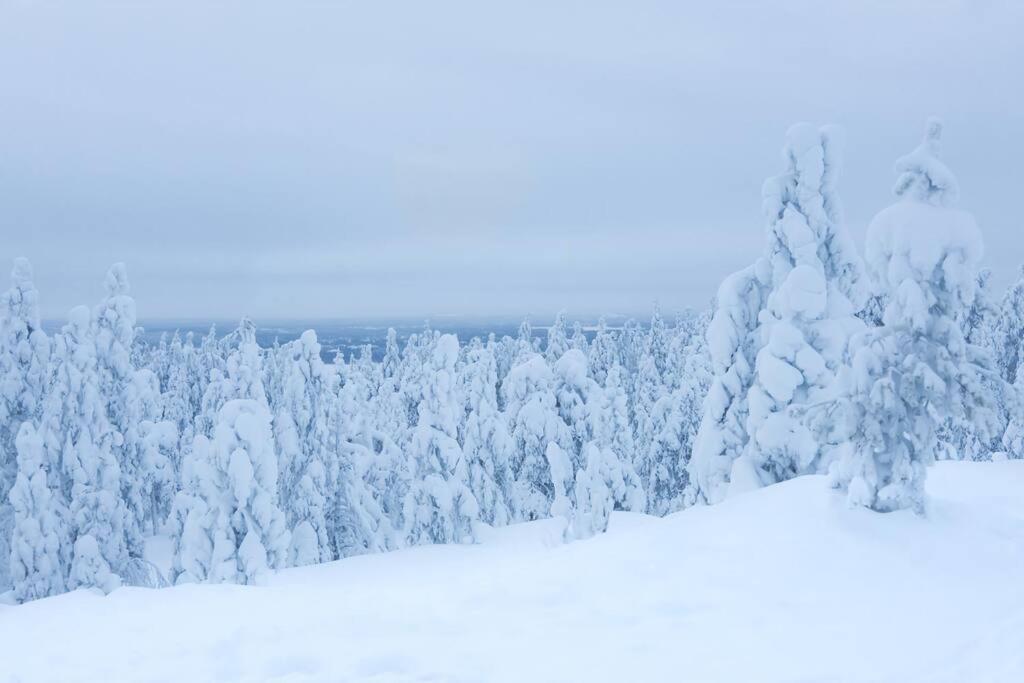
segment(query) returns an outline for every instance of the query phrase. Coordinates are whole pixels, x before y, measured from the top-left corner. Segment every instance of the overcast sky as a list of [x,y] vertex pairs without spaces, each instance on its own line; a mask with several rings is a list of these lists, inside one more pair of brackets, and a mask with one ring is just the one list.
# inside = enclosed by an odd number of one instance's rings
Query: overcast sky
[[987,260],[1003,287],[1023,261],[1024,2],[509,2],[209,3],[0,2],[0,259],[28,256],[34,265],[45,317],[62,318],[73,305],[99,301],[105,269],[115,260],[127,263],[141,318],[309,318],[398,315],[644,312],[658,299],[666,309],[706,305],[724,275],[753,261],[764,244],[759,190],[765,177],[780,172],[783,132],[795,121],[842,124],[848,141],[841,188],[849,228],[859,242],[872,215],[891,201],[892,161],[918,144],[927,114],[945,119],[945,159],[961,180],[961,206],[974,212],[987,239]]

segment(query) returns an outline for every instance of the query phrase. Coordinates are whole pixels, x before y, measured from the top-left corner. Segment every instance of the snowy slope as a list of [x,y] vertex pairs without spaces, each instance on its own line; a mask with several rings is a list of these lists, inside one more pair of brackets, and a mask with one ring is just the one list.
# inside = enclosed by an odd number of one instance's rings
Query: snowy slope
[[608,534],[569,545],[558,545],[558,522],[548,521],[502,529],[481,545],[420,548],[282,572],[266,587],[188,585],[163,590],[121,589],[106,597],[81,591],[14,607],[0,605],[0,681],[195,681],[218,680],[343,681],[1022,681],[1024,671],[1024,461],[995,463],[941,463],[930,470],[931,507],[926,520],[907,512],[884,515],[845,507],[842,496],[827,489],[824,477],[805,477],[660,519],[625,514],[614,516]]

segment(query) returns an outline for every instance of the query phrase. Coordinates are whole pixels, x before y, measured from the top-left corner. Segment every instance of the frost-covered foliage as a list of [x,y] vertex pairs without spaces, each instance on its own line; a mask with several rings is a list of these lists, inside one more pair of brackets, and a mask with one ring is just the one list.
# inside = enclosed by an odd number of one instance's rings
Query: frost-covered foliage
[[936,458],[938,428],[947,417],[970,420],[986,433],[994,422],[992,398],[984,383],[991,361],[966,341],[960,321],[975,299],[978,265],[982,255],[982,239],[971,214],[950,207],[956,195],[956,178],[938,158],[941,124],[930,119],[922,145],[896,163],[900,176],[895,192],[900,201],[878,213],[869,227],[866,257],[869,272],[876,285],[891,293],[881,326],[861,333],[852,343],[852,359],[841,390],[846,393],[845,409],[821,421],[824,430],[844,436],[841,456],[832,466],[833,483],[847,491],[849,502],[882,511],[910,508],[923,513],[926,467]]
[[280,486],[281,498],[292,533],[290,565],[313,564],[333,559],[328,522],[328,502],[337,483],[337,465],[332,458],[329,425],[329,377],[320,356],[320,346],[314,331],[308,330],[297,340],[281,348],[278,354],[282,377],[274,422],[281,481]]
[[190,479],[187,492],[176,503],[177,581],[258,583],[264,580],[268,571],[285,565],[289,544],[289,535],[283,512],[279,509],[277,461],[273,449],[269,414],[266,407],[254,399],[233,399],[220,409],[213,439],[197,436],[187,468]]
[[57,480],[68,506],[70,539],[72,545],[69,588],[92,586],[108,591],[120,585],[118,573],[128,561],[125,534],[125,504],[122,498],[121,471],[113,449],[122,443],[122,437],[108,421],[107,397],[100,393],[94,322],[88,308],[81,306],[71,310],[68,323],[55,339],[54,350],[55,375],[43,410],[42,423],[51,478]]
[[479,506],[469,486],[469,471],[457,438],[458,415],[455,388],[455,367],[459,346],[455,335],[443,335],[438,338],[432,352],[423,387],[423,398],[419,405],[419,419],[410,444],[409,457],[412,463],[413,482],[405,503],[405,537],[409,544],[460,542],[472,541],[475,537],[474,523],[479,519]]
[[470,351],[462,375],[462,383],[466,414],[462,442],[463,453],[467,463],[470,488],[480,508],[480,519],[493,525],[506,525],[511,518],[510,502],[512,494],[512,476],[511,465],[513,445],[504,416],[499,410],[497,399],[497,364],[493,353],[489,348],[481,347]]
[[14,511],[8,501],[8,495],[20,470],[16,457],[16,438],[22,423],[37,417],[46,384],[51,342],[41,328],[38,304],[38,293],[33,284],[33,271],[27,259],[19,258],[14,261],[10,289],[5,292],[0,307],[0,592],[9,585],[7,558],[12,554],[8,542],[11,537]]
[[325,364],[315,332],[261,349],[249,318],[224,337],[174,334],[150,345],[141,340],[124,265],[111,267],[101,305],[72,309],[68,324],[50,339],[41,329],[31,267],[19,258],[0,313],[0,600],[27,600],[81,587],[111,590],[120,585],[163,585],[164,577],[145,560],[171,540],[170,582],[260,582],[270,571],[425,543],[471,543],[490,525],[563,517],[566,541],[605,531],[612,509],[663,515],[807,473],[826,471],[852,502],[880,510],[923,507],[924,467],[934,458],[1024,457],[1023,376],[1024,277],[995,305],[988,275],[977,273],[981,242],[971,216],[952,208],[957,180],[937,158],[939,125],[930,122],[925,143],[898,163],[897,204],[879,213],[868,232],[867,277],[844,232],[836,187],[839,164],[835,129],[795,126],[786,137],[784,173],[764,184],[768,242],[762,258],[722,282],[712,311],[683,313],[671,325],[656,307],[648,324],[630,320],[615,328],[603,317],[592,330],[560,313],[542,336],[526,318],[516,335],[459,340],[426,327],[403,341],[390,329],[379,363],[367,345]]
[[763,309],[767,277],[763,260],[726,278],[718,290],[714,313],[706,333],[712,377],[703,407],[701,422],[689,464],[690,497],[712,503],[722,500],[727,492],[732,461],[742,454],[747,442],[746,419],[748,414],[747,395],[752,382],[756,347],[754,335],[759,313]]
[[746,452],[764,484],[819,470],[819,460],[827,456],[831,444],[818,442],[803,421],[801,407],[819,402],[832,382],[846,352],[847,340],[864,326],[855,314],[864,303],[866,292],[863,267],[843,228],[837,185],[840,163],[838,132],[832,127],[817,129],[802,123],[789,130],[784,155],[787,161],[787,173],[765,182],[764,206],[769,225],[766,258],[770,271],[769,289],[757,334],[760,348],[756,356],[752,386],[748,396],[749,413],[746,426],[749,439]]
[[714,374],[690,470],[695,494],[709,502],[719,501],[726,493],[733,461],[744,454],[764,484],[819,470],[834,444],[818,440],[805,423],[802,407],[820,401],[836,374],[850,338],[863,324],[856,316],[867,296],[860,260],[845,233],[836,186],[840,168],[839,135],[834,127],[815,128],[803,123],[789,129],[783,153],[786,172],[765,182],[763,197],[769,232],[765,254],[753,266],[726,279],[719,291],[717,309],[707,329]]
[[512,515],[518,522],[546,517],[556,494],[547,455],[550,445],[557,446],[566,457],[573,449],[572,434],[559,415],[554,389],[554,374],[539,354],[531,354],[509,371],[502,385],[513,444],[512,473]]
[[16,441],[18,454],[18,476],[9,496],[14,513],[13,533],[10,544],[10,566],[15,598],[21,601],[35,599],[62,592],[65,587],[66,570],[64,518],[57,497],[51,489],[44,466],[45,454],[43,440],[30,423],[24,422],[21,427]]

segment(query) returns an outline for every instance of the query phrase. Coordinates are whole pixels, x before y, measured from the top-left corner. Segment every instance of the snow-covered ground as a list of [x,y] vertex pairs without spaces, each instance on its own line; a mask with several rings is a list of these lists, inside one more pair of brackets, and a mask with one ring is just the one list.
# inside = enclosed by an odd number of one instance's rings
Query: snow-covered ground
[[623,514],[614,516],[608,534],[561,546],[557,520],[500,529],[481,545],[425,547],[281,572],[265,587],[189,585],[162,590],[124,588],[108,596],[79,591],[18,606],[0,606],[0,681],[741,681],[1024,681],[1024,461],[993,463],[940,463],[929,471],[929,517],[846,508],[843,496],[828,489],[824,477],[804,477],[661,519]]

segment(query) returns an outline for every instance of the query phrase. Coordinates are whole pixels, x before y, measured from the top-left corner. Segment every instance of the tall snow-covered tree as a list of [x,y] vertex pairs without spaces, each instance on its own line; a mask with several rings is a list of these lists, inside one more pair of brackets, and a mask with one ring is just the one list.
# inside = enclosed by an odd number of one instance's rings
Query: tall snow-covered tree
[[654,407],[652,418],[654,434],[647,457],[652,464],[645,482],[649,514],[663,515],[673,512],[693,503],[694,488],[690,486],[687,468],[701,421],[701,413],[711,376],[706,345],[702,331],[689,337],[691,342],[677,352],[682,358],[682,368],[679,373],[678,386],[659,400]]
[[179,443],[176,423],[161,420],[161,399],[157,377],[150,369],[145,368],[134,371],[130,381],[124,389],[124,416],[125,426],[122,471],[122,495],[126,510],[126,537],[130,554],[135,558],[143,558],[145,538],[160,532],[169,514],[176,492],[179,477],[175,461]]
[[[555,486],[548,460],[549,445],[554,444],[567,459],[573,447],[572,435],[559,414],[554,389],[554,378],[550,369],[540,354],[530,354],[511,369],[502,385],[510,430],[514,444],[511,470],[513,478],[511,507],[514,521],[526,521],[547,517],[555,496]],[[573,469],[569,467],[568,476],[573,476]]]
[[16,440],[21,424],[37,416],[48,378],[50,341],[41,328],[38,305],[38,293],[34,286],[32,267],[25,258],[15,259],[11,277],[11,288],[4,293],[0,306],[0,591],[10,584],[8,573],[10,550],[8,544],[12,532],[13,510],[8,501],[8,493],[14,483],[19,470],[16,454]]
[[573,331],[569,343],[569,347],[580,351],[586,356],[589,351],[589,343],[583,329],[583,327],[580,321],[575,321],[573,324]]
[[940,446],[937,456],[941,458],[971,460],[990,460],[994,452],[1003,449],[1001,439],[1007,428],[1011,415],[1016,413],[1013,387],[1004,380],[995,365],[996,343],[996,326],[999,313],[991,294],[991,270],[983,269],[978,275],[973,300],[958,320],[967,346],[967,354],[972,360],[990,368],[981,378],[982,386],[991,396],[994,424],[978,424],[964,415],[947,417],[939,429],[938,435]]
[[[591,485],[597,485],[593,480],[595,476],[601,479],[614,507],[621,510],[643,512],[647,506],[644,486],[633,462],[637,459],[636,446],[629,420],[627,399],[619,366],[615,365],[607,373],[605,386],[601,387],[588,378],[590,393],[587,403],[588,438],[581,461],[582,468],[590,470]],[[597,450],[596,455],[587,451],[588,448]],[[596,463],[597,470],[589,469]]]
[[708,339],[715,373],[690,469],[699,494],[710,503],[724,497],[735,459],[746,456],[741,466],[756,472],[763,484],[818,470],[834,444],[818,442],[805,425],[800,407],[818,401],[840,366],[848,337],[862,325],[855,316],[867,293],[862,276],[862,266],[843,229],[836,186],[840,162],[836,129],[797,124],[788,131],[784,154],[786,173],[765,182],[764,207],[769,226],[766,253],[755,265],[728,278],[719,291],[718,309],[709,326]]
[[726,497],[733,462],[741,456],[748,440],[746,425],[748,414],[747,395],[753,379],[753,370],[757,349],[755,332],[759,315],[764,306],[769,275],[767,263],[764,259],[727,277],[718,290],[714,313],[706,332],[712,377],[704,403],[701,421],[688,467],[690,489],[686,496],[696,501],[715,503]]
[[414,475],[405,505],[405,533],[408,544],[464,542],[475,538],[474,523],[479,517],[479,506],[468,485],[469,475],[464,457],[457,440],[457,417],[460,409],[455,396],[455,366],[458,354],[458,341],[454,335],[441,335],[434,346],[423,386],[423,398],[419,405],[419,418],[411,440],[409,455]]
[[1024,266],[1021,267],[1018,277],[1005,293],[999,306],[996,322],[992,333],[996,366],[1005,382],[1014,383],[1019,374],[1018,368],[1021,364],[1022,342],[1024,338]]
[[330,389],[325,367],[320,357],[320,346],[314,331],[308,330],[297,340],[282,347],[282,377],[281,394],[277,401],[277,413],[274,420],[280,470],[280,486],[282,503],[292,534],[290,565],[315,564],[333,559],[327,520],[330,489],[336,483],[337,467],[330,449],[330,434],[328,425]]
[[560,311],[556,316],[552,324],[548,329],[547,336],[547,341],[545,349],[545,358],[550,365],[557,362],[570,347],[566,326],[566,315],[564,311]]
[[784,155],[788,165],[784,174],[765,182],[764,201],[769,226],[766,256],[770,269],[770,285],[757,333],[761,347],[756,356],[753,381],[748,396],[749,413],[746,428],[749,440],[745,451],[765,484],[820,470],[820,460],[829,458],[831,443],[818,443],[804,422],[801,407],[819,402],[833,381],[844,358],[848,339],[864,325],[855,315],[868,295],[862,264],[845,231],[836,187],[841,163],[837,130],[830,127],[818,129],[801,123],[789,130]]
[[405,500],[409,485],[409,465],[395,438],[405,439],[405,408],[400,404],[400,395],[390,388],[397,377],[385,378],[374,397],[366,374],[337,358],[335,364],[337,374],[328,419],[332,450],[337,456],[329,507],[328,524],[336,557],[341,557],[401,547],[401,541],[397,530],[401,527]]
[[841,458],[831,466],[833,484],[846,490],[850,503],[882,511],[910,508],[923,513],[926,467],[935,457],[938,427],[946,417],[963,417],[984,426],[993,423],[991,399],[982,382],[989,369],[985,355],[974,355],[958,322],[974,299],[978,264],[982,254],[982,238],[971,214],[951,207],[958,195],[955,175],[938,159],[942,123],[930,118],[922,144],[895,164],[899,177],[895,190],[899,201],[879,213],[869,225],[866,259],[871,278],[890,295],[881,327],[867,330],[853,344],[852,365],[844,375],[847,398],[840,411],[825,410],[819,423],[822,430],[846,430],[840,436],[847,441]]
[[268,408],[255,399],[232,399],[220,409],[213,440],[198,436],[192,450],[191,461],[186,469],[191,478],[189,500],[178,499],[175,509],[178,582],[201,581],[216,583],[261,583],[270,571],[285,565],[290,540],[284,516],[279,506],[277,461],[274,453]]
[[30,422],[23,422],[16,440],[18,453],[18,473],[16,481],[10,492],[14,523],[9,560],[15,599],[25,601],[62,593],[66,585],[66,531],[59,499],[50,488],[45,469],[45,452],[43,440]]
[[498,410],[497,395],[497,368],[493,353],[488,347],[482,347],[469,352],[461,378],[465,399],[466,414],[462,448],[467,463],[470,487],[480,507],[480,518],[489,524],[506,525],[511,517],[509,505],[512,485],[511,461],[513,444],[504,417]]
[[42,426],[52,478],[60,482],[64,500],[68,501],[70,536],[73,547],[68,588],[90,586],[109,591],[121,584],[119,573],[126,564],[125,514],[121,486],[121,471],[113,450],[121,435],[109,423],[106,403],[100,392],[94,324],[88,307],[80,306],[71,311],[68,324],[56,338],[54,348],[55,374],[43,413]]
[[602,316],[598,322],[596,333],[588,355],[589,373],[594,380],[603,385],[609,368],[616,364],[622,365],[621,351],[617,338],[613,331],[609,329],[606,318]]

